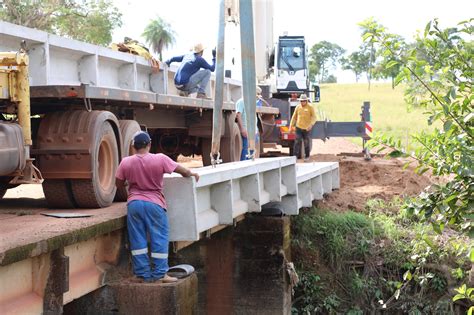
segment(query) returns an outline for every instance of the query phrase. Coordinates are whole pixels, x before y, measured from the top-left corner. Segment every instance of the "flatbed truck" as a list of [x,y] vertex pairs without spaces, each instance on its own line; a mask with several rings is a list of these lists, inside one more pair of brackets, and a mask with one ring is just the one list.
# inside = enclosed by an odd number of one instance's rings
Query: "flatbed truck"
[[[113,178],[119,161],[131,153],[130,145],[133,134],[140,129],[146,129],[152,137],[152,152],[161,152],[175,159],[179,156],[202,155],[204,165],[209,165],[211,146],[214,100],[180,97],[172,81],[177,67],[167,68],[161,62],[159,70],[153,69],[147,60],[139,56],[124,53],[0,21],[0,51],[9,52],[0,55],[0,133],[2,141],[0,152],[0,196],[4,195],[7,189],[23,183],[38,183],[42,181],[46,199],[51,207],[67,208],[78,207],[93,208],[109,206],[114,200],[126,200],[126,191],[116,191]],[[226,78],[224,82],[220,151],[223,162],[239,161],[242,144],[239,130],[235,120],[235,103],[242,95],[242,82]],[[277,108],[264,107],[258,109],[259,114],[278,115]],[[212,80],[208,88],[208,95],[213,95],[216,80]]]

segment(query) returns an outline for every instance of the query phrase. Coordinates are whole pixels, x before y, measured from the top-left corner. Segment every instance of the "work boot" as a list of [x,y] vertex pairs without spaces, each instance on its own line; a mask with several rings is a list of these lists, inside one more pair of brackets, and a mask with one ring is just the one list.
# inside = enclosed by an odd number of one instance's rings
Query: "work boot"
[[169,276],[170,275],[165,274],[163,278],[159,279],[160,282],[165,283],[173,283],[178,281],[178,278]]
[[304,160],[304,162],[310,162],[310,158],[309,157],[305,157]]
[[179,96],[182,96],[187,97],[188,96],[188,92],[186,91],[181,91],[181,89],[179,92]]
[[210,100],[212,98],[208,97],[207,96],[205,93],[198,93],[197,96],[197,98],[206,99]]

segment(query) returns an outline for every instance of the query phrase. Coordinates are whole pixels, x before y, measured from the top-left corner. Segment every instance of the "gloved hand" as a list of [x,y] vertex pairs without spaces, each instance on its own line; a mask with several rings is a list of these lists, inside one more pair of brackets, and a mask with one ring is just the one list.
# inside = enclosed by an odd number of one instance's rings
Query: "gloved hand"
[[165,64],[169,67],[171,63],[168,59],[166,62],[165,60]]
[[213,58],[216,58],[216,48],[212,49],[212,54]]

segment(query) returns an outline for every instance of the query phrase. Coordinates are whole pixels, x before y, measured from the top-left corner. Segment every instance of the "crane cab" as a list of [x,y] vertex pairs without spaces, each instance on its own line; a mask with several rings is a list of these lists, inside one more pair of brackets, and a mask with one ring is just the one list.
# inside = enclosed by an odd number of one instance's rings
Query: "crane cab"
[[309,90],[308,61],[308,52],[304,36],[280,36],[275,50],[274,61],[274,73],[276,80],[276,90],[273,97],[286,98],[292,94],[307,94]]

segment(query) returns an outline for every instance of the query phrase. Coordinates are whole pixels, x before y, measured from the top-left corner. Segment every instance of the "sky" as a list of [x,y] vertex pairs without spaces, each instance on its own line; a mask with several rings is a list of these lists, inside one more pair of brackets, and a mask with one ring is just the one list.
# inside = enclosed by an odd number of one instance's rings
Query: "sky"
[[[309,46],[323,40],[335,43],[342,47],[349,53],[356,50],[361,43],[360,30],[357,24],[369,17],[373,17],[391,32],[403,36],[407,41],[411,41],[418,30],[423,30],[427,22],[434,18],[438,18],[442,27],[455,26],[458,22],[474,17],[474,0],[398,0],[394,1],[376,0],[274,0],[274,37],[276,42],[277,37],[285,32],[289,35],[304,35]],[[176,33],[176,44],[162,54],[165,59],[175,55],[185,54],[196,42],[201,42],[207,47],[215,47],[217,40],[218,18],[218,10],[219,0],[114,0],[115,5],[119,8],[123,15],[123,27],[115,30],[113,36],[113,41],[121,41],[125,35],[145,42],[141,35],[147,23],[158,15],[171,24]],[[336,74],[339,82],[350,82],[355,79],[351,72],[338,70]],[[240,39],[235,36],[226,42],[226,47],[234,45]],[[210,49],[203,55],[210,60]]]

